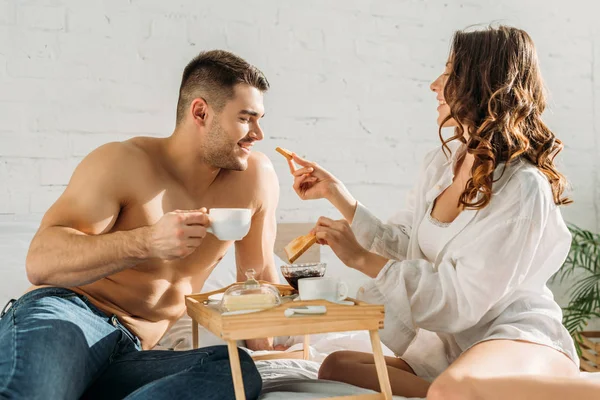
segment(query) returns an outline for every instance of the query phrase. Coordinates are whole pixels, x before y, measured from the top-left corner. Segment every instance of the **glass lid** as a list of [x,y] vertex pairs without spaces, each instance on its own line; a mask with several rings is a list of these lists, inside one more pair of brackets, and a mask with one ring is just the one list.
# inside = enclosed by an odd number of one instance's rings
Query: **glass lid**
[[281,296],[279,291],[275,286],[265,283],[258,282],[255,278],[255,269],[249,269],[246,273],[247,281],[245,282],[233,285],[225,292],[221,301],[221,307],[223,311],[229,311],[250,310],[271,308],[281,304]]

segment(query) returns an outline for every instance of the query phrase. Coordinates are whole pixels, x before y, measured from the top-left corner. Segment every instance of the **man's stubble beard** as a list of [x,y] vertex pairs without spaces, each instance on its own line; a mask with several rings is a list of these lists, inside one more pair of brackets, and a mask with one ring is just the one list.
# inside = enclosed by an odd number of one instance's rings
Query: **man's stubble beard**
[[216,119],[207,136],[207,142],[202,149],[202,158],[205,163],[214,167],[228,170],[241,171],[246,170],[248,165],[246,161],[236,157],[235,152],[238,143],[232,144],[227,142],[227,135]]

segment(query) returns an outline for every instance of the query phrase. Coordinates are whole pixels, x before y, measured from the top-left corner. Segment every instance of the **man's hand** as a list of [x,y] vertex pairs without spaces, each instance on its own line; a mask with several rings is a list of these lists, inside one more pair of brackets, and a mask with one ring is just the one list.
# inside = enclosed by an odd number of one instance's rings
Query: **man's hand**
[[155,225],[151,227],[149,243],[150,256],[154,258],[159,258],[165,260],[171,260],[179,258],[184,258],[194,252],[196,248],[200,246],[207,232],[206,230],[210,223],[206,208],[201,208],[200,210],[182,211],[178,210],[165,214]]

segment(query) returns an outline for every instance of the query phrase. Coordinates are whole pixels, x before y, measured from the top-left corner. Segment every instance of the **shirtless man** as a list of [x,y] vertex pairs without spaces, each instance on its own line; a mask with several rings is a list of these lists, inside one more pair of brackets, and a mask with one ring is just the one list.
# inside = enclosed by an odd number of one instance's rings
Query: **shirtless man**
[[[0,321],[0,398],[39,399],[117,398],[138,399],[188,398],[217,399],[234,398],[227,349],[223,346],[180,352],[151,350],[167,330],[185,311],[184,296],[201,290],[204,282],[232,243],[221,241],[205,231],[210,224],[207,209],[220,207],[253,209],[252,224],[247,237],[235,243],[238,279],[245,280],[245,270],[255,268],[259,279],[277,281],[272,253],[276,230],[275,212],[279,195],[279,185],[271,163],[263,154],[252,152],[252,143],[264,139],[259,121],[264,114],[263,93],[270,87],[263,73],[239,57],[224,51],[210,51],[199,54],[184,70],[177,109],[177,121],[174,133],[168,138],[137,137],[124,142],[106,144],[90,153],[76,169],[66,190],[46,214],[31,244],[26,263],[28,278],[35,286],[18,300],[6,306]],[[261,379],[250,357],[240,350],[247,399],[255,399],[261,390]],[[265,348],[265,341],[255,341],[250,347]]]

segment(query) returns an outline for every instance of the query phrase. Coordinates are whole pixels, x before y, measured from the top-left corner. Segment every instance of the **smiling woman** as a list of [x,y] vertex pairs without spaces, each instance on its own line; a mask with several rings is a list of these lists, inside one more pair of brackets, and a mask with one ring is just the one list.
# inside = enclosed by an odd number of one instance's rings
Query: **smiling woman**
[[[492,175],[497,165],[521,158],[526,159],[545,175],[551,186],[554,203],[561,206],[572,202],[563,196],[567,184],[565,177],[555,168],[554,159],[563,149],[562,143],[541,119],[546,107],[546,98],[544,86],[533,41],[525,31],[501,26],[496,29],[458,32],[454,36],[449,58],[444,73],[432,83],[431,88],[437,94],[439,135],[447,151],[447,144],[456,139],[467,145],[467,151],[474,156],[473,172],[459,201],[464,207],[480,209],[490,202],[492,190]],[[455,127],[455,135],[444,140],[441,131],[443,127]]]
[[[383,223],[354,198],[340,180],[320,166],[294,154],[290,165],[294,178],[294,189],[302,199],[327,198],[342,214],[345,220],[335,221],[321,216],[314,231],[320,243],[328,245],[343,263],[373,279],[363,286],[361,298],[368,302],[385,305],[386,318],[381,335],[382,341],[400,357],[386,360],[394,393],[407,396],[425,396],[429,399],[471,399],[487,397],[474,395],[464,383],[466,379],[535,374],[555,378],[576,376],[578,360],[572,339],[561,323],[561,310],[545,284],[560,267],[568,252],[571,238],[557,206],[569,203],[563,196],[565,178],[556,170],[553,159],[562,148],[561,143],[542,121],[541,115],[546,105],[534,43],[524,30],[502,26],[475,31],[459,31],[455,35],[444,73],[431,83],[431,90],[436,93],[439,127],[455,127],[454,135],[445,140],[440,136],[442,147],[427,154],[422,164],[418,181],[411,193],[405,208],[399,211],[390,223]],[[346,382],[373,389],[378,387],[375,365],[372,355],[347,351],[332,354],[324,361],[320,371],[321,378]],[[514,398],[513,394],[503,391],[500,397]],[[293,161],[302,167],[296,171]]]

